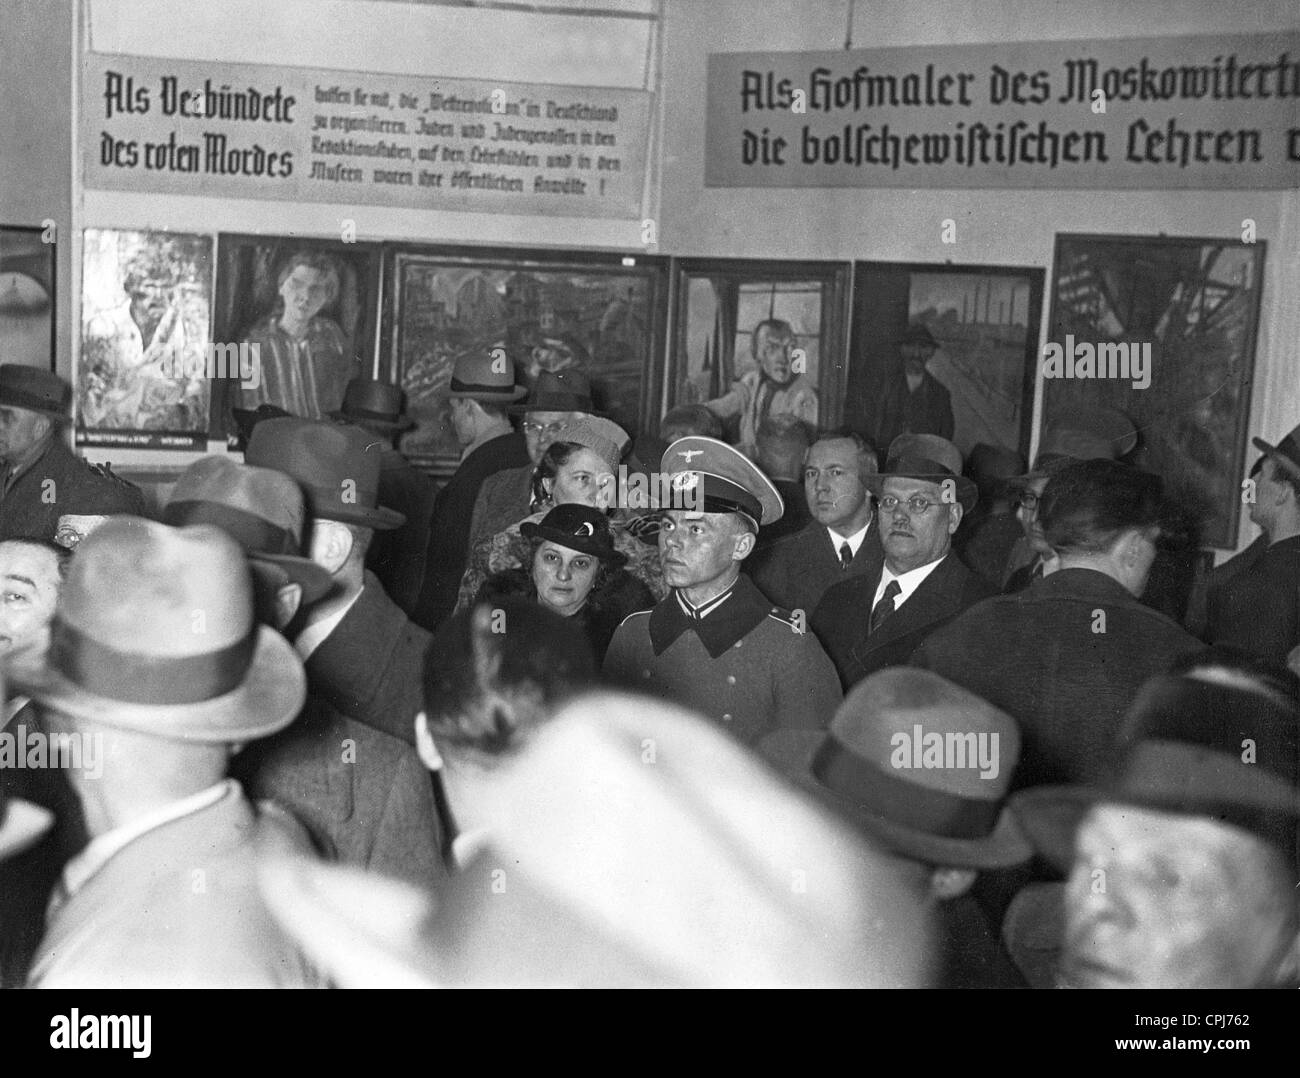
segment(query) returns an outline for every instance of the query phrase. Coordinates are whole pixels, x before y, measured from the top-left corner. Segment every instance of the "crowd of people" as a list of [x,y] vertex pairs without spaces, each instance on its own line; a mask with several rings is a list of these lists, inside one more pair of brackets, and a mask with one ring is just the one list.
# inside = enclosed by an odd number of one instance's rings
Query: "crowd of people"
[[1033,466],[1006,447],[953,445],[950,411],[895,401],[883,446],[852,425],[817,429],[815,402],[789,365],[789,337],[773,322],[755,332],[760,369],[723,399],[668,412],[653,452],[597,409],[584,371],[543,371],[527,392],[499,357],[462,357],[446,392],[461,463],[441,489],[400,455],[395,440],[409,425],[398,388],[358,379],[327,418],[249,412],[246,452],[192,463],[157,507],[121,478],[77,459],[66,445],[71,389],[49,371],[0,364],[0,640],[5,686],[0,748],[0,985],[38,987],[472,986],[1299,987],[1300,427],[1260,450],[1243,493],[1260,539],[1214,570],[1192,572],[1197,547],[1174,491],[1131,462],[1140,436],[1119,413],[1080,410],[1043,433]]

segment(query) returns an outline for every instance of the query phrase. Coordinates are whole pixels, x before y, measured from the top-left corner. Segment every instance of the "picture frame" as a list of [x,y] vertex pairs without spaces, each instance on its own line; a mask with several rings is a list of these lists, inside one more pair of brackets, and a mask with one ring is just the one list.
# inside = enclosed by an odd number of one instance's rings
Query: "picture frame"
[[[851,266],[846,262],[738,259],[684,258],[674,260],[674,334],[668,365],[668,390],[663,409],[722,400],[744,379],[756,384],[762,377],[754,350],[757,327],[765,321],[780,320],[793,330],[792,371],[806,379],[815,391],[815,413],[795,412],[815,428],[837,426],[842,408],[847,349],[847,310]],[[746,442],[741,426],[750,426],[739,413],[724,416],[724,436],[733,443]],[[802,370],[793,370],[800,357],[796,349],[802,351]],[[747,401],[753,390],[741,390]]]
[[669,282],[667,258],[602,253],[392,244],[385,251],[384,375],[406,391],[408,413],[417,425],[400,439],[399,448],[416,465],[440,477],[453,473],[461,457],[444,394],[457,358],[471,351],[501,347],[515,364],[517,382],[529,388],[540,369],[582,368],[590,375],[596,408],[637,438],[657,422]]
[[240,433],[234,412],[269,404],[305,418],[322,419],[341,406],[346,383],[354,377],[379,378],[377,332],[381,300],[383,248],[378,244],[293,236],[221,233],[218,238],[214,341],[239,346],[258,345],[259,379],[214,378],[213,434],[235,444]]
[[56,370],[56,332],[57,294],[56,246],[52,223],[48,228],[41,226],[0,226],[0,351],[6,363],[17,363]]
[[[858,261],[854,263],[853,312],[844,422],[868,435],[876,445],[883,465],[890,441],[905,430],[946,436],[966,456],[976,444],[994,445],[1028,458],[1045,276],[1042,266]],[[916,346],[910,373],[901,347],[910,330],[920,341],[928,338],[936,347]]]
[[1124,412],[1140,432],[1132,462],[1163,477],[1168,490],[1199,529],[1198,544],[1219,549],[1235,549],[1240,513],[1266,244],[1223,238],[1058,233],[1056,238],[1048,341],[1060,345],[1123,343],[1150,347],[1149,385],[1135,389],[1135,377],[1045,377],[1042,419],[1045,427],[1078,404],[1100,405]]
[[210,350],[215,238],[208,234],[87,227],[82,234],[81,321],[75,368],[76,436],[77,445],[204,451],[211,426],[212,387],[204,371],[205,354]]

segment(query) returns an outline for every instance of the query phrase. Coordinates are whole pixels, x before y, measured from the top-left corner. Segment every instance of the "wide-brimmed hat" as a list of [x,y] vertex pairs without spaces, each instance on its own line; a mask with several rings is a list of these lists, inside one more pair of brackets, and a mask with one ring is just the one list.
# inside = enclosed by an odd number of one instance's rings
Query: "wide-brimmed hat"
[[553,443],[567,442],[583,446],[596,454],[608,468],[611,474],[616,474],[623,453],[630,441],[630,437],[622,427],[610,420],[592,415],[588,415],[566,422],[556,433]]
[[1123,413],[1106,407],[1074,404],[1068,414],[1053,420],[1044,430],[1033,465],[1028,473],[1007,480],[1011,486],[1023,486],[1036,479],[1049,478],[1071,461],[1099,459],[1118,460],[1136,447],[1138,435],[1135,426]]
[[827,731],[786,729],[767,735],[760,744],[761,754],[860,828],[903,855],[936,866],[987,868],[1007,867],[1028,861],[1033,851],[1004,802],[1020,752],[1020,730],[1012,718],[974,694],[927,670],[896,666],[879,671],[858,684],[840,706]]
[[1294,477],[1300,478],[1300,426],[1297,426],[1276,445],[1271,445],[1259,437],[1252,438],[1252,444]]
[[885,480],[892,478],[908,478],[943,484],[951,481],[954,485],[956,499],[966,512],[970,511],[978,501],[978,486],[963,474],[963,459],[961,453],[953,443],[936,435],[906,433],[896,437],[889,447],[884,466],[878,474],[867,477],[864,481],[873,494],[880,495]]
[[416,422],[403,414],[405,396],[401,387],[377,380],[357,378],[348,382],[341,408],[328,414],[331,418],[396,432],[410,429]]
[[489,402],[506,403],[517,401],[527,394],[526,387],[515,385],[515,366],[502,349],[496,347],[489,352],[478,350],[458,358],[455,362],[449,386],[441,395],[448,398],[463,398]]
[[603,511],[578,503],[567,503],[553,507],[541,521],[521,523],[520,532],[527,539],[540,538],[595,557],[614,567],[623,566],[627,560],[627,556],[616,550],[607,517]]
[[1110,781],[1093,785],[1039,787],[1018,792],[1011,803],[1022,827],[1037,849],[1064,871],[1070,866],[1077,827],[1087,811],[1098,802],[1130,805],[1173,814],[1206,817],[1241,828],[1274,845],[1289,861],[1296,858],[1296,829],[1300,821],[1300,796],[1297,785],[1297,729],[1300,724],[1300,709],[1292,692],[1207,661],[1203,667],[1184,674],[1161,675],[1147,681],[1133,702],[1118,735],[1115,766]]
[[252,585],[243,551],[223,530],[207,525],[177,528],[136,517],[112,518],[81,544],[72,560],[51,625],[49,646],[44,656],[15,657],[10,664],[13,688],[66,715],[175,740],[220,743],[242,742],[272,734],[292,723],[305,701],[306,683],[302,665],[292,647],[278,632],[256,623]]
[[4,789],[0,787],[0,862],[33,846],[54,824],[54,815],[48,809],[25,800],[6,796]]
[[66,418],[71,415],[72,391],[70,384],[52,371],[23,364],[5,363],[0,365],[0,406],[18,408],[62,418]]
[[294,479],[303,489],[312,518],[347,522],[384,531],[400,527],[405,521],[404,514],[379,505],[379,482],[384,445],[357,428],[330,422],[289,417],[264,421],[256,426],[245,454],[245,463],[279,471]]
[[924,323],[910,323],[897,340],[898,346],[909,345],[918,345],[937,350],[942,346]]
[[215,455],[196,461],[180,476],[164,510],[164,522],[174,526],[212,524],[222,529],[242,547],[256,575],[274,585],[283,582],[298,584],[302,589],[301,605],[309,606],[325,596],[334,582],[328,570],[300,554],[307,516],[302,493],[295,481],[281,472],[244,464]]
[[536,411],[557,412],[580,412],[592,415],[599,415],[595,408],[590,378],[585,371],[575,368],[569,368],[558,371],[540,370],[526,401],[509,409],[512,414],[522,414]]
[[715,513],[738,513],[752,520],[755,529],[774,523],[783,516],[785,508],[783,499],[774,484],[750,459],[733,447],[719,440],[701,436],[688,436],[676,440],[666,448],[660,464],[660,473],[670,477],[669,505],[657,508],[670,508],[698,491],[703,511]]
[[[920,983],[924,958],[923,907],[910,875],[825,810],[779,781],[748,751],[710,723],[660,700],[603,692],[571,701],[489,777],[483,816],[488,848],[454,875],[437,902],[366,882],[333,866],[303,864],[268,881],[282,893],[271,905],[276,915],[296,922],[309,954],[345,985],[380,984],[386,978],[449,985],[912,987]],[[386,901],[391,918],[375,915]]]

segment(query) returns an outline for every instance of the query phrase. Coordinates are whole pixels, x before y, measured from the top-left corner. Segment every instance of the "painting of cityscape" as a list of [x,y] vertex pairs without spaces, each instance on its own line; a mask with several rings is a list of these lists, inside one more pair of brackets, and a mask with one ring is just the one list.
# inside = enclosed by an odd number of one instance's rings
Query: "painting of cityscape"
[[864,431],[876,442],[883,462],[889,443],[901,433],[934,433],[953,441],[965,456],[980,443],[1028,454],[1045,270],[1038,267],[880,263],[855,263],[851,356],[844,414],[846,423]]
[[515,364],[517,382],[529,388],[541,370],[583,369],[590,375],[597,409],[636,436],[655,421],[662,389],[656,359],[662,349],[667,293],[667,260],[555,252],[399,247],[387,261],[385,336],[391,378],[407,392],[409,414],[418,423],[400,442],[401,452],[437,474],[451,474],[460,456],[444,395],[455,363],[461,356],[503,348]]
[[1160,474],[1199,527],[1201,544],[1229,550],[1235,546],[1245,459],[1265,244],[1223,239],[1058,234],[1054,258],[1053,299],[1048,340],[1064,346],[1068,334],[1076,343],[1149,346],[1149,385],[1136,387],[1132,378],[1056,378],[1044,380],[1043,424],[1084,402],[1124,411],[1139,429],[1139,443],[1132,462]]

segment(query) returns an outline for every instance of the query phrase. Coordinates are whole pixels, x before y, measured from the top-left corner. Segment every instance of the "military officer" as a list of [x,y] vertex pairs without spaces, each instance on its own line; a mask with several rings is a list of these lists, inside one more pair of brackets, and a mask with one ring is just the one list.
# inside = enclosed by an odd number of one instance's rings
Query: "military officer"
[[842,697],[833,665],[802,619],[772,606],[739,567],[754,548],[758,529],[779,519],[784,507],[776,488],[746,457],[723,442],[693,435],[673,442],[663,456],[659,474],[667,478],[670,506],[665,508],[658,541],[669,595],[651,610],[630,615],[615,632],[603,670],[613,682],[688,706],[729,729],[741,741],[752,745],[769,732],[782,727],[825,728]]

